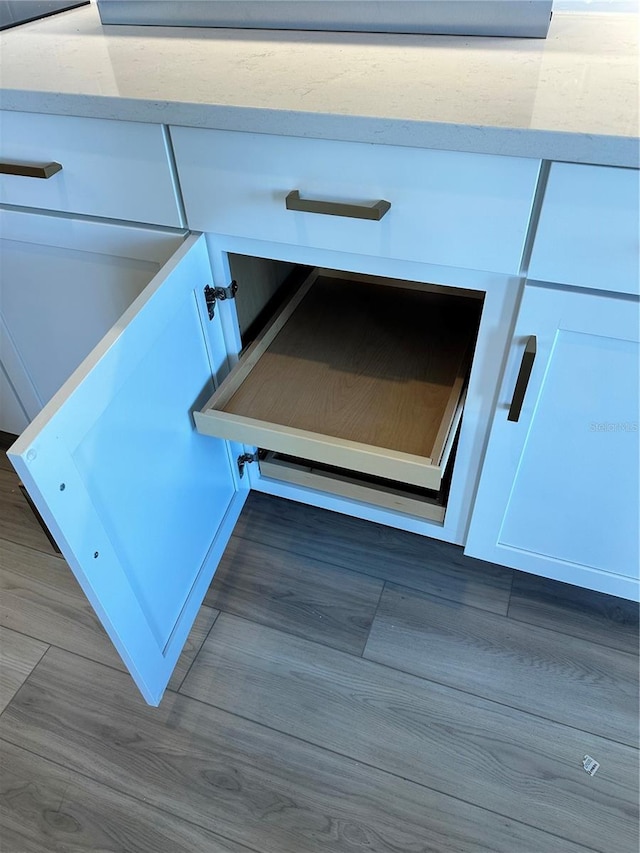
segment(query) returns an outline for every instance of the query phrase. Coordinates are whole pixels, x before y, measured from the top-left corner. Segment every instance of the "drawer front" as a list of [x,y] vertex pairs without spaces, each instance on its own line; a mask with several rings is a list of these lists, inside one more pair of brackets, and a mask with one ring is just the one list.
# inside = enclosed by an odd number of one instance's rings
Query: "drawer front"
[[47,178],[0,173],[0,201],[7,204],[177,227],[183,226],[165,137],[166,132],[161,126],[96,119],[9,112],[0,113],[0,161],[16,165],[19,172],[25,167],[56,163],[63,167]]
[[639,287],[640,229],[640,172],[629,169],[560,163],[554,163],[551,168],[536,235],[529,271],[530,279],[594,288],[607,291],[638,294]]
[[[317,140],[187,128],[171,128],[171,132],[189,227],[204,231],[361,254],[510,273],[519,269],[539,167],[535,160],[323,140]],[[348,216],[286,209],[286,197],[297,190],[303,204],[310,201],[333,202],[370,208],[381,200],[391,204],[379,221]]]

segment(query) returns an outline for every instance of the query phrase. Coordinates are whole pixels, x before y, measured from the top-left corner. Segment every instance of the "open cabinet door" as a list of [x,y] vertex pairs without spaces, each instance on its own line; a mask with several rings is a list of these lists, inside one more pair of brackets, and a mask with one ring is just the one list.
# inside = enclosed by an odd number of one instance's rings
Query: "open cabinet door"
[[213,378],[227,359],[219,317],[209,320],[202,290],[212,280],[204,237],[189,237],[136,301],[10,449],[9,457],[148,704],[158,705],[246,497],[246,485],[240,486],[227,443],[197,434],[192,414],[213,391]]

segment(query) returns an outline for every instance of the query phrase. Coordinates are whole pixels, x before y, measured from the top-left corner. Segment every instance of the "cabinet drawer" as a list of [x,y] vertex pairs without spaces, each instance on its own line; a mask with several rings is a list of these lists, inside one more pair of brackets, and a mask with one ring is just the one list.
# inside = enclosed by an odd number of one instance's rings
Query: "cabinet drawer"
[[259,454],[259,465],[261,475],[280,481],[326,493],[362,502],[382,508],[405,513],[420,518],[441,523],[444,521],[446,506],[446,490],[426,490],[383,479],[359,476],[353,472],[310,463],[303,460],[269,451]]
[[166,131],[160,126],[128,122],[11,112],[0,113],[0,161],[21,172],[33,165],[59,164],[63,167],[46,179],[20,174],[0,174],[0,201],[7,204],[170,226],[183,226],[165,138]]
[[[518,272],[540,163],[535,160],[325,140],[304,139],[178,127],[170,129],[189,225],[192,229],[347,252],[509,273]],[[338,215],[287,209],[286,198],[297,191],[302,204],[318,201],[348,205]],[[391,205],[379,221],[359,217],[371,215],[371,207],[381,200]]]
[[249,348],[203,410],[195,414],[197,429],[202,433],[236,441],[331,466],[433,490],[440,488],[462,413],[466,383],[482,300],[468,291],[314,270],[290,301]]
[[528,276],[532,279],[611,291],[637,294],[639,289],[640,237],[640,172],[629,169],[558,163],[554,163],[551,168],[536,235]]

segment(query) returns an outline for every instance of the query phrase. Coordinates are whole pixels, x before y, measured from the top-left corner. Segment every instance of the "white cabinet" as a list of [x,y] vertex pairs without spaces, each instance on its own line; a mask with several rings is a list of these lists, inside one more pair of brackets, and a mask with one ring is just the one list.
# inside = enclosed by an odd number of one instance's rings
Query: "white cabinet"
[[[499,400],[466,546],[467,554],[497,563],[628,598],[638,597],[640,492],[639,424],[639,319],[637,299],[528,284],[521,305],[508,369]],[[516,422],[508,418],[518,382],[526,382],[521,412]],[[521,369],[527,344],[533,343],[537,345],[530,378]]]
[[0,247],[3,271],[0,280],[0,430],[16,434],[34,417],[147,284],[177,244],[175,238],[143,229],[62,216],[37,216],[33,209],[179,227],[184,224],[165,127],[137,123],[3,111],[0,115],[0,202],[17,207],[0,210]]
[[540,160],[316,139],[306,139],[204,129],[172,127],[171,134],[189,227],[200,231],[408,261],[518,274],[540,165]]
[[[184,225],[173,174],[166,129],[161,126],[130,122],[2,111],[0,115],[0,203],[176,227]],[[34,177],[50,164],[55,168],[45,172],[50,177]]]
[[3,393],[0,399],[0,430],[16,434],[37,414],[144,288],[181,242],[182,236],[136,227],[14,210],[0,210],[0,250],[2,254],[2,274],[0,278],[0,366],[3,376]]
[[640,488],[639,417],[640,353],[639,344],[640,310],[638,301],[640,253],[639,172],[627,169],[553,163],[550,170],[532,252],[529,275],[519,312],[505,377],[499,397],[466,544],[466,553],[508,566],[635,600],[640,595]]
[[[524,291],[502,389],[498,388],[523,283],[520,271],[539,170],[537,161],[206,131],[176,129],[174,140],[189,227],[207,231],[207,237],[9,210],[2,223],[9,273],[3,286],[2,400],[8,400],[7,424],[36,415],[9,455],[148,703],[158,703],[250,487],[462,544],[474,556],[631,598],[638,596],[638,314],[634,297],[530,283]],[[247,280],[250,308],[237,312],[231,300],[211,304],[211,288],[227,286],[232,254],[244,256],[251,271],[264,264],[322,267],[326,278],[307,316],[294,299],[229,374],[244,344],[238,313],[251,325],[280,283],[279,272],[257,289]],[[531,260],[541,279],[575,284],[567,269],[582,250],[569,233],[558,251],[554,242],[564,171],[553,167]],[[427,448],[419,449],[428,406],[414,410],[411,392],[378,413],[382,385],[424,380],[424,353],[437,337],[439,352],[425,357],[446,390]],[[615,257],[620,238],[627,245],[628,190],[616,190],[620,170],[611,170],[612,200],[621,210],[621,229],[596,228],[602,250]],[[525,346],[535,340],[536,353],[518,417],[507,418]],[[60,382],[132,298],[133,304],[56,394]],[[258,448],[271,452],[263,467],[237,464]],[[447,306],[422,348],[421,336],[441,302]],[[396,434],[419,443],[398,446],[382,437],[389,423]],[[363,346],[342,347],[349,334]],[[338,432],[359,420],[357,433]],[[374,407],[363,418],[359,400]],[[444,360],[441,351],[457,340]]]
[[640,292],[640,170],[561,163],[552,163],[528,272],[531,279],[636,295]]
[[[368,410],[371,422],[398,420],[397,429],[415,437],[425,423],[423,442],[375,438],[371,429],[345,430],[345,419],[353,424],[358,418],[345,414],[341,424],[301,413],[303,394],[297,394],[298,413],[277,408],[276,391],[289,384],[284,372],[269,378],[275,405],[230,412],[220,397],[198,421],[199,429],[261,449],[295,457],[289,466],[271,461],[248,473],[254,488],[455,542],[463,543],[493,402],[493,392],[498,380],[521,279],[519,275],[540,167],[538,160],[191,128],[170,128],[188,227],[209,233],[214,255],[229,252],[302,263],[388,282],[403,280],[408,288],[436,286],[452,296],[459,287],[477,298],[479,318],[469,341],[470,368],[461,380],[465,393],[463,418],[460,394],[451,403],[455,417],[442,422],[442,432],[428,445],[426,424],[433,416],[416,404],[403,426],[393,403],[381,415],[347,369],[343,373],[360,402],[358,416]],[[323,325],[332,335],[348,309],[352,319],[343,335],[366,334],[362,323],[375,287],[364,287],[357,307],[347,283],[331,295],[326,313],[337,317],[312,324],[314,333]],[[316,409],[328,409],[335,386],[303,367],[295,371],[301,387],[323,388],[324,403],[318,394]],[[390,307],[403,297],[388,286],[386,316],[397,337],[386,345],[395,352],[419,334],[402,336],[402,325]],[[401,493],[407,484],[434,492],[435,509],[423,509],[431,498],[422,494],[424,506],[417,510],[413,495]],[[378,482],[376,494],[367,480],[351,478],[354,473],[386,479],[391,492]],[[407,330],[415,318],[409,300],[403,300]],[[409,378],[418,361],[395,375],[398,385]],[[453,471],[443,503],[441,483],[447,470]],[[428,349],[428,322],[423,323],[423,355]],[[339,348],[325,341],[306,339],[313,346]],[[317,465],[335,467],[332,488],[328,472]],[[265,375],[266,357],[252,375]],[[410,407],[398,397],[400,409],[406,414]],[[371,338],[383,338],[372,325]],[[278,347],[289,326],[277,338]]]
[[[157,705],[239,514],[252,480],[237,464],[246,449],[234,441],[197,433],[193,413],[203,409],[236,353],[239,335],[233,301],[216,302],[212,318],[207,303],[207,286],[229,283],[225,240],[209,237],[214,278],[205,238],[192,236],[174,253],[133,304],[9,450],[11,460],[146,700]],[[477,366],[470,371],[464,429],[460,434],[457,455],[459,474],[452,489],[449,510],[454,534],[469,510],[464,508],[479,461],[476,449],[485,440],[490,404],[483,387],[495,383],[507,337],[503,319],[512,313],[509,276],[448,271],[448,277],[467,278],[470,292],[464,296],[473,320],[459,352],[472,348],[477,331]],[[416,282],[395,282],[376,301],[381,328],[400,324],[403,303],[394,292],[408,288],[412,306],[424,288],[439,297],[462,298],[462,288]],[[388,524],[409,520],[418,528],[430,523],[396,509],[377,510]],[[334,507],[345,512],[370,509],[365,497],[334,500]],[[112,230],[107,229],[94,247],[108,263]],[[388,299],[395,299],[396,324],[387,323]],[[180,236],[138,229],[141,235],[157,233],[159,239],[182,240]],[[357,322],[357,301],[369,298],[366,292],[353,301],[351,323]],[[344,297],[329,300],[330,311],[340,312]],[[53,227],[69,227],[67,218],[52,217]],[[302,487],[303,499],[313,500],[314,490]],[[370,272],[363,288],[375,287]],[[378,369],[386,356],[374,353]],[[334,262],[344,261],[344,255],[333,253]],[[421,329],[415,327],[412,349]]]
[[204,238],[189,237],[53,400],[14,444],[8,455],[147,702],[158,704],[246,497],[246,478],[241,483],[228,443],[197,434],[191,412],[212,393],[214,377],[227,363],[219,316],[209,322],[203,289],[210,280],[210,267]]

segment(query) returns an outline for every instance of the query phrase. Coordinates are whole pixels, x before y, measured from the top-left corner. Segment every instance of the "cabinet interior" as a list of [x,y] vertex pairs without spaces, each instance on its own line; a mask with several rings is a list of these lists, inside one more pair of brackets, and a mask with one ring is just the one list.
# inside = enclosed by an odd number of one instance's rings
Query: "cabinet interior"
[[443,522],[451,470],[482,307],[481,292],[330,270],[311,270],[277,262],[234,255],[230,259],[232,273],[239,285],[236,301],[244,349],[240,362],[199,415],[198,428],[207,432],[261,447],[260,474]]

